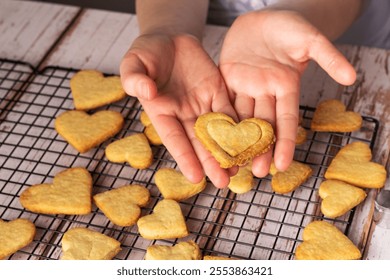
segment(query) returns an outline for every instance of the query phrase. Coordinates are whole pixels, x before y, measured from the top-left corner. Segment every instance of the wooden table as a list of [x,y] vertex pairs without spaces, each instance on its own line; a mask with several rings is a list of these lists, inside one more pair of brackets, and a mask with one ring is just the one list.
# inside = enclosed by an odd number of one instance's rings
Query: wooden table
[[[0,2],[0,58],[26,62],[36,69],[43,69],[48,66],[58,66],[69,75],[73,71],[64,69],[96,69],[106,73],[117,74],[121,58],[138,33],[136,15],[35,2],[9,1]],[[390,147],[390,98],[390,51],[380,49],[345,45],[338,47],[353,64],[359,73],[357,85],[347,88],[341,87],[333,81],[313,62],[303,76],[302,86],[301,105],[315,107],[320,100],[335,98],[341,99],[349,109],[379,120],[378,134],[373,149],[373,160],[388,167]],[[390,259],[390,231],[377,226],[373,221],[374,201],[378,191],[372,189],[364,202],[355,209],[353,219],[348,230],[348,236],[362,251],[364,259]],[[12,94],[0,87],[1,114],[0,161],[0,194],[17,185],[21,189],[38,182],[51,180],[54,173],[66,165],[61,165],[49,168],[48,179],[36,170],[37,165],[26,180],[18,185],[6,176],[15,176],[17,169],[28,168],[23,166],[24,155],[14,158],[14,164],[6,155],[11,144],[7,146],[10,130],[6,124],[19,103],[1,95]],[[240,226],[231,227],[222,236],[223,225],[218,223],[223,217],[223,223],[235,223],[238,218],[229,216],[229,211],[224,211],[227,202],[234,206],[228,209],[235,209],[235,199],[245,199],[223,191],[217,196],[225,197],[211,207],[222,207],[216,219],[211,222],[214,226],[206,235],[218,234],[220,239],[207,238],[203,232],[197,235],[197,239],[203,247],[205,253],[214,253],[210,246],[227,246],[217,244],[222,238],[227,238],[241,227],[251,222],[245,215],[252,217],[253,213],[245,213],[239,217],[244,220]],[[0,196],[0,218],[7,220],[18,217],[30,217],[40,224],[41,230],[45,227],[55,228],[64,219],[61,215],[55,219],[46,215],[39,216],[23,211],[17,201],[18,193],[13,196],[11,204],[6,196]],[[49,250],[59,251],[61,235],[52,235],[46,239],[46,235],[38,240],[25,254],[15,254],[13,258],[38,258]],[[214,60],[218,60],[219,50],[227,28],[216,26],[206,26],[204,38],[204,46]],[[31,68],[22,69],[23,75],[19,75],[20,85],[14,96],[23,100],[23,94],[31,90],[32,85],[23,84],[23,80],[32,82],[35,87],[38,83]],[[264,255],[259,254],[258,258],[292,259],[293,255],[278,255],[279,250],[274,244],[271,251]],[[98,172],[104,157],[100,156],[99,160],[87,166],[94,172],[95,183],[99,181]],[[139,176],[142,182],[151,183],[153,173]],[[231,249],[227,255],[245,258],[245,254]],[[90,224],[88,218],[71,218],[85,226]],[[211,185],[208,198],[213,198],[216,192]],[[142,259],[144,251],[136,253],[133,258]],[[73,163],[82,164],[84,157],[79,157]],[[136,229],[127,229],[135,239]],[[302,225],[295,234],[299,241]],[[183,208],[191,207],[191,203],[183,203]],[[53,253],[50,258],[57,258],[59,253]],[[234,243],[239,245],[242,240],[237,238]],[[54,244],[53,249],[48,249],[47,244]],[[279,229],[278,234],[283,235],[283,229]],[[113,227],[105,221],[105,227]],[[199,213],[208,209],[199,208]],[[53,135],[43,137],[57,137],[53,131]],[[44,149],[35,153],[46,153]],[[294,241],[291,246],[296,246],[298,242]],[[65,150],[64,154],[69,156],[69,151]],[[91,156],[99,156],[98,151]],[[58,70],[50,68],[51,73]],[[289,223],[288,219],[281,223]],[[40,113],[35,113],[38,119]],[[99,219],[105,219],[100,214]],[[292,243],[287,239],[286,244]],[[98,228],[105,232],[105,228]],[[137,240],[141,243],[149,242]],[[45,248],[39,250],[40,245]],[[20,70],[19,66],[14,70]],[[318,200],[316,193],[314,197]]]

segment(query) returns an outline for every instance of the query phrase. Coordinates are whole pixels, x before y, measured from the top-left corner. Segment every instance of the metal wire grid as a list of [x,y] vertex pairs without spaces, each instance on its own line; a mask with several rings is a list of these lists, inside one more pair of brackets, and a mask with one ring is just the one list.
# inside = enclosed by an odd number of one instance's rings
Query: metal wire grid
[[21,63],[9,60],[0,60],[0,114],[3,112],[4,108],[8,107],[12,101],[19,92],[24,84],[28,79],[33,72],[33,68],[29,65],[25,63]]
[[[80,166],[87,168],[92,175],[94,184],[93,194],[121,186],[134,183],[146,186],[151,193],[151,201],[142,211],[143,215],[151,213],[157,202],[162,198],[154,182],[154,174],[161,167],[176,167],[176,164],[163,146],[153,146],[154,162],[150,168],[141,171],[124,164],[111,163],[104,157],[104,149],[111,142],[137,132],[143,131],[143,127],[139,120],[141,106],[134,98],[128,97],[121,101],[100,109],[117,110],[125,117],[125,127],[113,138],[84,154],[80,154],[64,141],[54,130],[54,119],[62,112],[74,108],[69,86],[69,79],[78,70],[55,67],[48,67],[36,74],[28,81],[27,86],[20,86],[20,79],[30,75],[31,69],[25,72],[18,69],[25,64],[0,63],[1,82],[0,86],[9,85],[9,89],[4,91],[1,86],[1,102],[10,104],[1,107],[4,111],[2,116],[0,144],[0,218],[7,221],[19,218],[27,218],[36,225],[37,231],[34,241],[28,246],[9,257],[9,259],[59,259],[61,254],[61,240],[64,233],[71,227],[87,227],[98,231],[121,241],[122,251],[114,258],[119,259],[143,259],[147,247],[152,244],[173,245],[180,241],[191,239],[198,243],[204,255],[216,255],[242,259],[293,259],[296,246],[301,242],[302,229],[312,220],[325,219],[319,210],[319,200],[317,190],[329,163],[340,148],[346,144],[355,141],[365,142],[373,146],[379,123],[374,119],[365,117],[362,128],[359,132],[346,134],[332,133],[313,133],[309,129],[314,109],[301,106],[302,124],[308,131],[308,139],[305,144],[297,146],[295,159],[308,164],[313,168],[313,176],[295,191],[285,195],[274,194],[270,186],[270,177],[255,180],[253,189],[249,193],[237,195],[227,189],[218,190],[209,182],[204,192],[180,203],[191,235],[183,239],[150,241],[139,236],[136,226],[122,228],[114,225],[94,206],[92,214],[80,216],[48,215],[30,213],[19,204],[19,196],[24,189],[35,184],[51,182],[56,174],[66,168]],[[353,218],[353,210],[338,219],[328,219],[346,234]],[[23,88],[21,94],[8,96],[10,92],[17,91]]]

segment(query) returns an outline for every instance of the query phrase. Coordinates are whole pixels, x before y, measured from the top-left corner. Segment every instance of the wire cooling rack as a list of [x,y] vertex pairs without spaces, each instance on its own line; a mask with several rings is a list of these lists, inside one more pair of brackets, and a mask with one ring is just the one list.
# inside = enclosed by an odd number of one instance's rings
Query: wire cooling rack
[[39,72],[24,63],[0,60],[0,99],[1,103],[0,144],[0,219],[8,221],[18,218],[27,218],[36,225],[37,232],[33,242],[9,257],[9,259],[59,259],[61,255],[61,240],[64,233],[72,227],[87,227],[112,237],[121,242],[122,250],[114,259],[143,259],[147,246],[154,244],[173,245],[180,241],[192,239],[199,245],[204,255],[216,255],[242,259],[294,259],[294,251],[300,242],[303,228],[313,220],[325,219],[332,223],[346,234],[354,216],[354,209],[338,219],[326,219],[319,210],[320,201],[317,190],[329,163],[342,146],[354,141],[363,141],[373,147],[379,123],[374,119],[364,116],[363,127],[359,132],[349,133],[316,133],[309,130],[314,109],[301,106],[302,126],[308,130],[308,140],[302,145],[296,147],[295,159],[308,164],[313,168],[313,174],[310,179],[293,192],[283,195],[273,193],[270,184],[271,177],[255,178],[253,189],[247,193],[238,195],[226,189],[216,189],[210,182],[202,193],[180,203],[190,232],[188,238],[152,241],[141,238],[136,226],[128,227],[114,226],[95,205],[91,214],[79,216],[51,215],[37,214],[24,210],[19,201],[19,196],[24,189],[35,184],[50,183],[57,173],[67,168],[78,166],[88,168],[93,178],[93,194],[132,183],[145,185],[151,193],[150,203],[142,210],[142,215],[150,214],[161,196],[154,182],[155,172],[162,167],[176,167],[176,163],[163,146],[153,146],[154,160],[152,167],[142,171],[132,168],[127,164],[110,163],[104,156],[104,149],[111,142],[144,129],[138,118],[142,109],[136,98],[128,97],[121,101],[101,108],[120,112],[125,117],[125,126],[116,136],[84,154],[79,154],[58,135],[54,129],[54,119],[63,112],[74,108],[68,81],[78,70],[58,67],[47,67]]

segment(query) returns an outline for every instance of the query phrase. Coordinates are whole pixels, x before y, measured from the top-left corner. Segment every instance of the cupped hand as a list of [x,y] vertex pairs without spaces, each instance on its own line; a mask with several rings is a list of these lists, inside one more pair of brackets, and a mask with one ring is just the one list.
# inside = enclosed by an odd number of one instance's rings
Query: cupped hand
[[209,152],[205,150],[199,141],[195,138],[194,125],[197,117],[202,114],[213,111],[225,113],[237,119],[236,115],[226,90],[224,82],[216,65],[203,48],[199,40],[190,35],[182,35],[170,36],[158,34],[159,35],[144,35],[137,38],[122,60],[120,71],[123,86],[126,92],[130,95],[137,97],[148,115],[165,146],[176,161],[182,173],[191,181],[195,183],[200,181],[206,174],[214,185],[219,188],[227,186],[231,172],[236,170],[223,170]]
[[[248,13],[238,17],[227,33],[221,51],[219,66],[230,95],[234,97],[234,107],[241,120],[252,116],[268,120],[275,128],[276,142],[273,156],[277,169],[285,171],[293,159],[299,114],[300,78],[309,61],[314,60],[334,79],[341,84],[350,85],[355,81],[356,75],[355,71],[348,61],[334,46],[331,42],[312,25],[297,13],[283,10],[265,10]],[[267,176],[269,170],[269,166],[272,159],[272,151],[253,159],[253,173],[259,177]]]

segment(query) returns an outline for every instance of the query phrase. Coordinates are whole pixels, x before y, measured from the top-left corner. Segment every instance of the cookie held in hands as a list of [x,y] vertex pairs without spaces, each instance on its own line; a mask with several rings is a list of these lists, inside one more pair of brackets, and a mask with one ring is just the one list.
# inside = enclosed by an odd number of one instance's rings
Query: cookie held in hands
[[298,162],[293,160],[289,167],[288,167],[286,171],[278,171],[275,166],[274,162],[272,162],[270,168],[270,172],[268,172],[272,175],[271,186],[275,193],[279,193],[283,194],[291,192],[295,190],[311,176],[312,172],[311,167],[306,164]]
[[24,219],[20,218],[7,222],[0,219],[0,260],[16,252],[20,249],[28,245],[33,241],[36,231],[35,225],[31,221]]
[[145,169],[149,167],[152,163],[153,159],[153,154],[148,140],[143,133],[136,133],[111,143],[106,147],[105,154],[108,160],[113,162],[118,163],[128,162],[131,167],[139,169]]
[[152,214],[144,216],[139,219],[137,223],[140,235],[146,239],[160,239],[179,238],[187,236],[189,234],[179,203],[174,200],[170,199],[164,199],[159,201],[155,207]]
[[307,225],[303,232],[303,242],[296,248],[295,256],[297,260],[356,260],[361,258],[361,254],[359,250],[348,237],[343,234],[336,226],[324,221],[314,221]]
[[106,111],[100,111],[90,115],[83,111],[71,110],[72,111],[67,111],[58,116],[55,121],[55,130],[70,144],[78,151],[81,153],[85,153],[92,148],[97,146],[109,138],[115,135],[122,129],[124,122],[122,115],[118,112],[105,110]]
[[67,169],[55,175],[52,184],[39,184],[31,186],[23,191],[20,197],[20,202],[22,206],[31,211],[36,213],[51,214],[78,215],[88,214],[91,212],[92,184],[92,178],[89,172],[84,168],[77,167]]
[[61,258],[63,260],[110,260],[119,253],[121,249],[120,242],[110,237],[103,234],[87,228],[82,228],[78,227],[69,229],[64,235],[62,239],[62,248],[63,254]]
[[386,180],[387,174],[386,169],[380,164],[371,161],[372,157],[371,149],[366,143],[357,141],[346,145],[338,152],[331,162],[325,174],[325,179],[334,179],[346,182],[355,186],[366,188],[379,188],[383,187]]
[[124,98],[126,94],[121,84],[120,77],[118,76],[113,76],[105,77],[101,72],[94,70],[81,70],[74,75],[70,80],[70,87],[73,98],[74,105],[77,110],[91,110],[120,100]]
[[196,136],[203,145],[214,157],[219,163],[222,168],[229,168],[233,166],[246,164],[254,157],[264,153],[270,150],[275,138],[272,126],[267,122],[263,120],[255,118],[246,119],[237,124],[232,118],[222,113],[212,112],[199,116],[195,124],[195,132]]
[[362,123],[362,119],[361,115],[355,112],[350,111],[346,111],[346,107],[341,101],[333,99],[321,101],[317,107],[314,113],[313,118],[311,124],[311,130],[315,131],[338,132],[351,132],[360,129]]
[[215,256],[207,255],[203,257],[203,260],[235,260],[229,257],[217,256]]
[[323,199],[321,203],[321,212],[327,217],[331,218],[335,218],[341,216],[359,204],[364,200],[366,196],[366,192],[362,189],[341,181],[335,180],[327,180],[322,182],[319,189],[319,196]]
[[194,241],[190,240],[191,241],[186,241],[180,242],[174,246],[160,245],[152,245],[148,247],[145,256],[145,260],[200,260],[202,257],[199,247]]
[[203,178],[200,182],[195,184],[190,182],[181,172],[172,168],[162,168],[156,171],[155,177],[155,181],[156,185],[164,198],[168,199],[172,199],[176,201],[179,201],[187,199],[199,193],[205,189],[206,185],[206,178]]
[[141,214],[141,210],[140,207],[146,206],[150,198],[150,194],[147,188],[143,186],[137,185],[128,185],[97,194],[93,196],[93,199],[98,208],[102,211],[109,220],[116,225],[123,226],[130,226],[136,223]]

